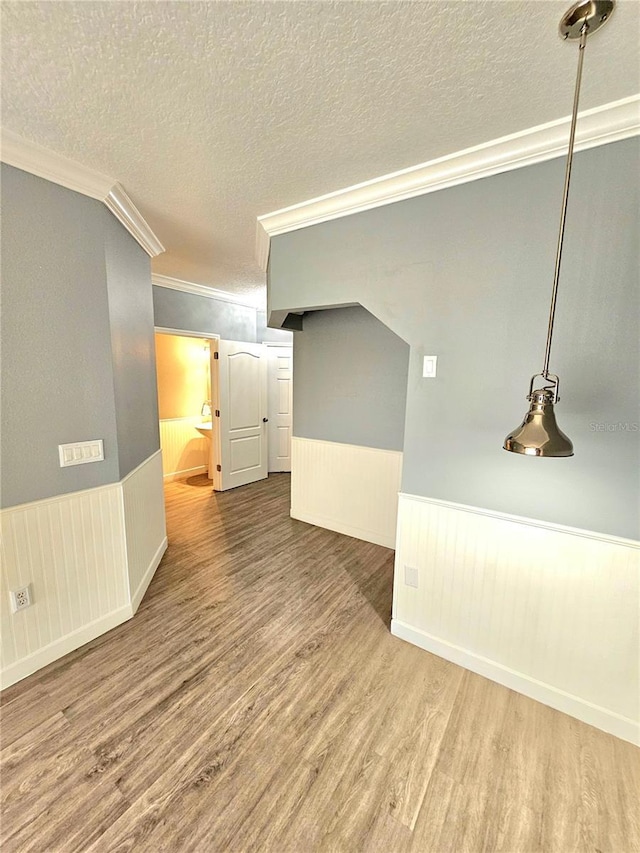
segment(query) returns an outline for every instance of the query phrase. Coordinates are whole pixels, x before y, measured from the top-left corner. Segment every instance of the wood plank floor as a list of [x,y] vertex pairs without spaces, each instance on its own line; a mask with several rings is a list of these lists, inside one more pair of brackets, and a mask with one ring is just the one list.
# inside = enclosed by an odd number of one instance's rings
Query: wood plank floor
[[389,633],[393,552],[289,519],[289,476],[273,475],[266,481],[214,496],[203,478],[167,486],[169,549],[135,618],[6,691],[2,698],[2,838],[4,851],[225,851],[422,853],[547,852],[629,853],[639,850],[640,750],[394,638]]

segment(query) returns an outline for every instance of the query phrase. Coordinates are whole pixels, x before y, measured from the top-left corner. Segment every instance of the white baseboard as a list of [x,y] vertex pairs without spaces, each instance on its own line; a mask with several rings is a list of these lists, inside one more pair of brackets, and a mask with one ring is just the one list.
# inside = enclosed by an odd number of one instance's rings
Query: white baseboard
[[197,475],[207,473],[207,466],[203,465],[181,471],[167,473],[163,475],[163,479],[164,483],[184,480]]
[[98,637],[132,617],[131,606],[128,604],[83,626],[8,666],[0,672],[0,689],[5,689]]
[[132,615],[136,612],[162,558],[168,547],[168,539],[165,537],[155,554],[139,585],[133,594],[131,603]]
[[563,527],[491,511],[403,493],[399,498],[398,530],[394,578],[393,633],[407,641],[625,740],[638,744],[640,733],[640,684],[638,658],[640,615],[638,610],[640,569],[639,543],[584,530]]
[[82,646],[133,617],[139,606],[161,560],[168,546],[168,541],[166,536],[156,553],[132,598],[131,604],[126,605],[62,637],[2,670],[0,674],[0,690],[5,689]]
[[297,437],[292,437],[291,517],[366,541],[392,548],[395,544],[397,510],[402,464],[402,452]]
[[395,537],[387,535],[371,529],[364,529],[326,517],[292,510],[290,514],[291,518],[346,535],[355,538],[383,546],[393,550],[395,547]]
[[633,744],[640,745],[640,726],[637,722],[590,703],[580,698],[564,692],[552,686],[533,679],[522,673],[513,671],[507,667],[410,626],[396,619],[391,620],[391,633],[397,637],[541,703],[564,713]]
[[[22,679],[133,616],[167,547],[161,455],[157,450],[120,481],[108,485],[0,510],[2,557],[0,565],[0,606],[1,654],[0,685],[4,688]],[[33,604],[17,613],[11,613],[9,591],[29,584]],[[31,548],[31,542],[39,542],[39,548]]]

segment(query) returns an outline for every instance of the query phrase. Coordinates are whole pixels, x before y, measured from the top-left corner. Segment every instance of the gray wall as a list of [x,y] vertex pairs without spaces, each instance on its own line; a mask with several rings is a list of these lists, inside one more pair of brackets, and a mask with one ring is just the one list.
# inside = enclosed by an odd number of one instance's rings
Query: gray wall
[[155,325],[161,327],[219,335],[222,339],[249,342],[256,342],[256,312],[254,308],[161,287],[153,286],[153,300]]
[[[530,375],[541,369],[564,168],[562,158],[275,237],[271,242],[269,307],[274,313],[360,302],[411,345],[402,486],[406,492],[463,503],[632,538],[638,538],[640,445],[635,425],[640,421],[638,265],[640,142],[636,137],[576,155],[551,368],[562,378],[558,423],[574,442],[576,457],[557,460],[522,457],[500,449],[505,435],[523,419]],[[439,355],[437,380],[421,379],[422,355]],[[297,363],[297,384],[305,381]]]
[[294,335],[294,436],[393,450],[403,450],[403,444],[409,351],[409,346],[361,306],[315,312],[304,316],[304,331]]
[[256,327],[257,325],[256,338],[256,342],[270,342],[288,344],[293,344],[293,333],[285,329],[267,327],[266,322],[266,311],[262,311],[258,310],[256,314]]
[[[2,424],[0,443],[3,507],[113,482],[119,479],[117,437],[103,233],[109,214],[103,204],[6,165],[2,165],[2,312],[1,316]],[[106,461],[63,469],[59,468],[58,443],[103,438]]]
[[266,312],[220,300],[196,295],[157,286],[153,286],[154,321],[156,326],[161,327],[219,335],[222,339],[249,342],[278,342],[291,344],[293,337],[291,331],[269,328],[266,324]]
[[150,263],[148,255],[115,218],[110,216],[107,222],[105,251],[108,295],[120,478],[133,470],[160,447],[155,359],[154,326]]
[[[103,204],[6,165],[2,165],[2,205],[1,424],[1,506],[9,506],[110,483],[118,480],[159,447],[156,402],[148,398],[155,381],[154,356],[152,348],[151,287],[148,262],[131,236],[120,226]],[[99,438],[104,439],[105,461],[60,469],[57,444]]]

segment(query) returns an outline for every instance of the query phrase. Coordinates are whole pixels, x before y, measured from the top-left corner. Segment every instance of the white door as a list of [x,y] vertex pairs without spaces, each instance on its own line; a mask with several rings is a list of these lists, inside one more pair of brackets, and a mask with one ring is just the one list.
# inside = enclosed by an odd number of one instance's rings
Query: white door
[[291,472],[292,402],[293,390],[293,347],[289,345],[269,346],[268,354],[268,472]]
[[216,465],[211,469],[215,490],[225,490],[267,478],[267,358],[265,349],[261,344],[232,342],[220,340],[212,357],[212,378],[214,406],[214,422],[217,426],[213,451],[217,457]]

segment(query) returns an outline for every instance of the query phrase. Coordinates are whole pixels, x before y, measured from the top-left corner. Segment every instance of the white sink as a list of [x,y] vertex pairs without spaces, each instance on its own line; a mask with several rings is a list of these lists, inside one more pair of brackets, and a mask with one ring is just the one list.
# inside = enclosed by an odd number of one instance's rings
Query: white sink
[[202,435],[208,438],[211,438],[212,432],[212,422],[205,422],[207,423],[202,423],[195,426],[198,432]]

